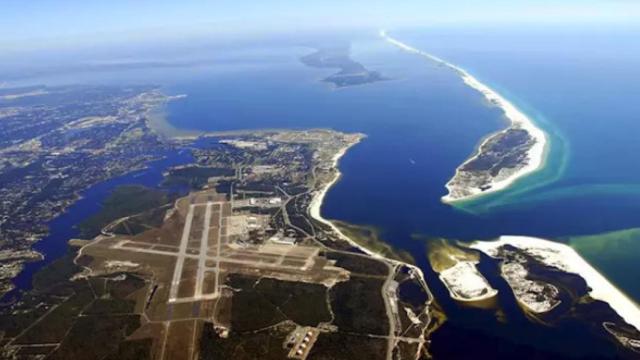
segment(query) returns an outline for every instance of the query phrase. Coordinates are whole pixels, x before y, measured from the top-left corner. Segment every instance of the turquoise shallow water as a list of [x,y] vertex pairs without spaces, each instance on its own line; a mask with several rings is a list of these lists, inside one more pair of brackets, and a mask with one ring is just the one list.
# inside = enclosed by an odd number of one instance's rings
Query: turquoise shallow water
[[[635,40],[638,29],[614,29],[606,31],[539,31],[534,33],[520,32],[465,32],[442,34],[420,31],[402,33],[406,41],[430,51],[467,69],[511,100],[532,117],[551,137],[551,149],[547,166],[542,171],[519,182],[508,191],[465,206],[476,213],[492,218],[503,212],[529,214],[528,224],[510,231],[555,238],[585,234],[592,234],[637,227],[640,199],[640,170],[637,165],[640,152],[640,105],[635,99],[640,93],[640,46]],[[635,264],[640,254],[634,240],[601,246],[595,252],[583,241],[576,248],[619,286],[638,301],[640,297],[640,282],[634,281],[640,274]],[[605,245],[610,238],[604,235],[599,243]],[[600,235],[585,239],[594,242]]]

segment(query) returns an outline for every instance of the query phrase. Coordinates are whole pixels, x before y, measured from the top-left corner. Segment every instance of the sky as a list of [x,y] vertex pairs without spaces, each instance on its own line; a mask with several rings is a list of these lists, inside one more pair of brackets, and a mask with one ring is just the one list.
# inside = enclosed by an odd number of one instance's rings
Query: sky
[[184,37],[199,34],[222,37],[231,35],[279,32],[366,27],[439,26],[466,26],[481,24],[497,26],[501,24],[524,24],[531,26],[549,24],[584,24],[596,26],[607,26],[611,24],[640,24],[640,0],[483,0],[290,0],[184,0],[178,1],[154,0],[0,0],[0,50],[25,49],[107,41],[118,42],[167,37]]

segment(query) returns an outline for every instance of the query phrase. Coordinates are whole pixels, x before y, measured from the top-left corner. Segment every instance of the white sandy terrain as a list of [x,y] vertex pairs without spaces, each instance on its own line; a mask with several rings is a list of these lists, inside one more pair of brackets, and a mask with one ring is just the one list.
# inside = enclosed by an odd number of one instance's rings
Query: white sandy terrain
[[[516,171],[504,173],[496,177],[490,184],[490,188],[483,191],[479,188],[465,188],[460,191],[451,185],[451,179],[447,184],[448,194],[442,197],[442,201],[448,203],[461,200],[465,200],[504,189],[508,187],[516,180],[535,171],[544,165],[545,151],[547,144],[547,139],[545,133],[533,123],[531,119],[512,104],[495,91],[475,78],[465,70],[440,58],[410,46],[391,37],[382,29],[379,35],[388,42],[408,52],[423,56],[456,72],[468,86],[478,91],[491,103],[503,110],[505,116],[510,122],[509,128],[505,130],[519,128],[527,131],[535,141],[534,145],[529,149],[527,156],[527,163]],[[496,134],[486,139],[479,147],[475,155],[467,160],[456,169],[456,173],[452,180],[456,178],[462,167],[480,155],[479,149]]]
[[526,307],[529,311],[540,314],[550,311],[560,304],[561,300],[558,297],[559,292],[558,288],[551,284],[540,281],[533,281],[528,278],[529,273],[523,264],[517,261],[504,262],[501,266],[501,274],[513,291],[514,294],[521,304]]
[[490,256],[495,256],[499,247],[506,245],[510,245],[520,249],[547,265],[552,266],[564,271],[580,275],[592,290],[589,294],[592,298],[606,302],[629,324],[640,330],[640,307],[632,300],[610,282],[577,253],[573,248],[563,244],[538,238],[519,236],[501,236],[498,240],[485,242],[481,241],[473,243],[471,247],[484,252]]
[[498,291],[492,288],[488,282],[477,269],[474,262],[470,261],[458,261],[455,265],[440,272],[439,276],[440,280],[444,283],[449,291],[451,297],[456,300],[465,302],[486,300],[497,295]]
[[330,227],[340,238],[348,242],[355,247],[360,249],[369,255],[380,257],[379,255],[367,249],[360,246],[345,235],[330,221],[321,216],[321,206],[328,190],[337,182],[341,175],[341,174],[338,168],[338,163],[341,157],[345,155],[347,150],[358,142],[355,142],[343,148],[335,154],[332,160],[332,168],[336,169],[336,174],[332,180],[326,184],[323,188],[316,191],[309,207],[309,212],[311,217]]
[[125,268],[133,268],[138,267],[141,265],[135,262],[127,261],[109,260],[104,263],[104,268],[112,270],[112,269]]

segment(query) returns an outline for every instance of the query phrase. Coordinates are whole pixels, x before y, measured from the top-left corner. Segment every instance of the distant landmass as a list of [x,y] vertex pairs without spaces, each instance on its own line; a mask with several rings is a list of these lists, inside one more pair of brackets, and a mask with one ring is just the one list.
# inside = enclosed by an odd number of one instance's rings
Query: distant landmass
[[388,80],[378,72],[369,70],[363,65],[350,58],[348,47],[337,47],[333,48],[322,48],[312,53],[301,58],[301,62],[310,67],[323,68],[338,68],[338,72],[324,79],[323,81],[331,83],[339,88],[351,86],[367,84],[379,81]]

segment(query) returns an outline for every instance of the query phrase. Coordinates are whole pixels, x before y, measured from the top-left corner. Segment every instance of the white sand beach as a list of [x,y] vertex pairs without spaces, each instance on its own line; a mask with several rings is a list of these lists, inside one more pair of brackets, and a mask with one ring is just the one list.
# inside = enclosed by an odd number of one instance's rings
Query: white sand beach
[[405,265],[417,276],[425,289],[429,294],[430,302],[433,297],[430,292],[423,273],[421,269],[414,265],[388,258],[367,248],[360,245],[340,231],[341,230],[330,221],[321,216],[321,208],[325,197],[328,191],[339,179],[341,175],[338,165],[339,161],[346,153],[349,148],[357,144],[361,139],[349,144],[336,153],[332,159],[332,166],[335,170],[335,175],[331,181],[327,183],[320,189],[316,191],[309,207],[309,213],[311,217],[330,227],[340,238],[346,241],[354,247],[359,249],[371,257],[379,259],[383,259],[392,263]]
[[544,264],[556,267],[564,271],[580,275],[591,289],[590,296],[595,299],[606,302],[628,323],[640,330],[640,307],[631,299],[608,280],[577,253],[574,249],[567,245],[548,240],[538,238],[521,236],[501,236],[497,241],[482,241],[474,242],[471,247],[480,250],[490,256],[494,256],[497,248],[506,245],[514,246],[541,260]]
[[543,166],[548,141],[545,133],[533,123],[529,117],[495,91],[471,75],[465,70],[442,59],[408,45],[389,36],[386,31],[380,30],[380,36],[388,42],[408,52],[423,56],[456,72],[468,86],[478,91],[491,103],[503,110],[505,116],[510,122],[509,128],[488,137],[478,147],[474,156],[468,159],[456,169],[456,174],[452,179],[456,177],[463,166],[477,158],[480,154],[481,147],[495,135],[513,128],[525,129],[535,140],[535,144],[529,149],[527,156],[528,160],[526,165],[507,175],[495,179],[490,184],[490,188],[483,191],[479,188],[469,189],[464,189],[464,196],[454,189],[450,180],[446,185],[449,194],[442,197],[442,201],[448,203],[463,200],[467,200],[479,196],[502,190],[510,186],[514,181],[535,171]]
[[[334,177],[331,181],[324,185],[324,187],[316,191],[309,207],[309,212],[312,218],[313,218],[332,228],[333,231],[340,236],[343,240],[347,241],[357,247],[360,247],[356,244],[348,237],[341,232],[332,222],[322,217],[320,212],[323,201],[329,189],[337,182],[341,175],[338,166],[340,158],[344,156],[349,148],[358,143],[355,142],[343,148],[333,156],[332,161],[332,167],[335,169],[336,173]],[[374,255],[374,253],[365,248],[361,248],[366,253],[370,255]]]
[[386,259],[385,257],[366,248],[356,243],[350,238],[342,233],[339,228],[330,221],[321,216],[321,210],[322,204],[326,195],[329,190],[339,179],[341,175],[338,166],[339,161],[346,153],[349,148],[357,144],[360,140],[351,143],[338,151],[332,159],[332,166],[335,170],[335,175],[331,181],[327,183],[320,189],[316,191],[309,207],[309,213],[311,217],[328,226],[342,239],[348,242],[353,246],[361,250],[365,253],[373,257]]
[[476,268],[477,261],[470,261],[458,260],[455,265],[440,272],[439,277],[447,288],[451,297],[455,300],[463,302],[477,302],[492,298],[498,294],[498,291],[491,286],[483,275]]

